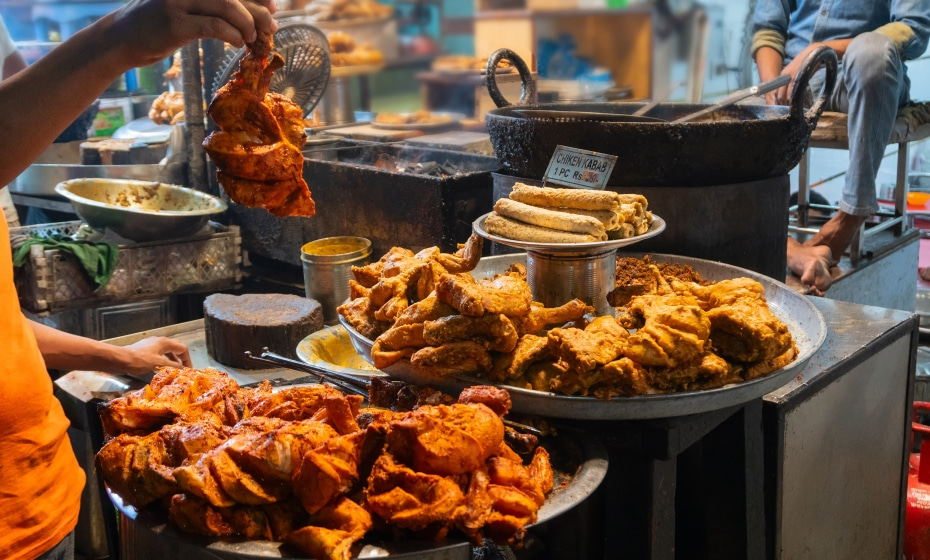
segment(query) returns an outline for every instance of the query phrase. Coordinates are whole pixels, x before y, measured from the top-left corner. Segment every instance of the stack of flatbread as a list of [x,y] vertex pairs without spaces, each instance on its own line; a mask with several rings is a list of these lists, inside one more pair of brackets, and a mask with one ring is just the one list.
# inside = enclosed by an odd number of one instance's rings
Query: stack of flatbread
[[652,213],[647,209],[648,203],[644,196],[620,194],[609,191],[536,187],[516,182],[508,199],[499,199],[485,223],[488,233],[505,238],[523,241],[546,243],[585,243],[615,239],[622,239],[646,233],[653,220]]

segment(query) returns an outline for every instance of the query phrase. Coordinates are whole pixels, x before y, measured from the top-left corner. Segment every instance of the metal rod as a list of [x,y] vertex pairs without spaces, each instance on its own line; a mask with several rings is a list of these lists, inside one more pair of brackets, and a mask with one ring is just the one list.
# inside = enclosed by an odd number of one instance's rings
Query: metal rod
[[701,117],[722,108],[733,104],[745,98],[764,94],[789,84],[791,81],[791,77],[787,75],[781,75],[776,78],[745,89],[739,90],[725,97],[712,106],[697,112],[688,115],[671,122],[676,123],[688,122]]
[[660,103],[667,100],[674,91],[675,91],[685,83],[684,81],[678,81],[662,95],[657,97],[633,113],[631,114],[634,116],[643,116],[654,108]]
[[183,46],[181,50],[182,74],[184,96],[185,124],[187,131],[189,160],[188,161],[188,187],[199,190],[207,190],[206,169],[206,156],[202,145],[205,137],[205,128],[199,42],[194,41]]

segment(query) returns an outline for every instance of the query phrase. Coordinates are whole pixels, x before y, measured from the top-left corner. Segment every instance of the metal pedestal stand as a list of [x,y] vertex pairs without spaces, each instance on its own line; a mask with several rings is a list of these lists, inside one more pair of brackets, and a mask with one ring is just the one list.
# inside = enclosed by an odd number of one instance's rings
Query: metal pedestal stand
[[530,286],[534,299],[549,307],[556,307],[577,298],[594,307],[597,315],[612,315],[614,311],[607,301],[606,296],[614,287],[616,264],[615,256],[618,249],[658,235],[664,231],[666,224],[662,218],[655,216],[649,230],[644,234],[630,238],[586,243],[536,243],[507,239],[488,233],[485,227],[486,214],[473,223],[474,230],[478,235],[495,242],[527,250],[527,281]]

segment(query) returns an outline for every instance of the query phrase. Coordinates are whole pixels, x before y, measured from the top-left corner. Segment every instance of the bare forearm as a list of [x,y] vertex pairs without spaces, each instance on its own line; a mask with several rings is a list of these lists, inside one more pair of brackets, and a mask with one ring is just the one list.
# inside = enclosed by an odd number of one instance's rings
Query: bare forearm
[[760,81],[766,81],[774,78],[781,74],[784,63],[783,57],[774,49],[770,47],[760,47],[756,53],[756,61],[758,68]]
[[27,166],[83,111],[101,94],[112,81],[128,68],[120,59],[117,45],[109,45],[105,29],[111,16],[107,16],[77,34],[69,41],[68,48],[57,47],[24,72],[20,72],[0,84],[0,125],[0,129],[17,138],[17,142],[4,142],[0,155],[0,185],[8,184]]
[[48,368],[66,370],[81,369],[113,372],[117,373],[126,371],[128,362],[127,351],[123,348],[86,338],[66,333],[42,324],[30,321],[34,333],[40,350]]

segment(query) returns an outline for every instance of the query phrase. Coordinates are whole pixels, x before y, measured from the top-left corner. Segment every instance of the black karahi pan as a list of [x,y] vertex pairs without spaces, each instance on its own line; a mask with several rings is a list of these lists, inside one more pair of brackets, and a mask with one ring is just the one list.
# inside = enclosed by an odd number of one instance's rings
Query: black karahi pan
[[[699,120],[680,123],[669,122],[713,106],[709,104],[660,103],[650,111],[650,117],[633,117],[645,103],[536,103],[536,86],[524,61],[510,49],[499,49],[489,57],[486,76],[488,90],[498,108],[486,113],[486,122],[495,151],[507,174],[534,179],[542,178],[557,144],[615,155],[619,158],[607,186],[703,186],[739,183],[784,175],[798,163],[835,84],[837,76],[837,56],[831,48],[819,47],[806,58],[792,87],[789,106],[734,105],[713,111]],[[520,73],[523,89],[518,105],[512,105],[501,93],[496,82],[496,65],[502,59],[509,60]],[[809,81],[820,64],[827,70],[824,88],[817,100],[805,111],[804,103]],[[624,122],[594,118],[533,118],[544,114],[537,111],[601,113],[623,116]]]

